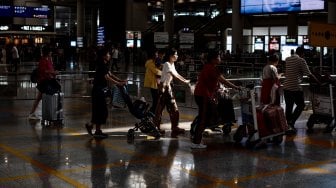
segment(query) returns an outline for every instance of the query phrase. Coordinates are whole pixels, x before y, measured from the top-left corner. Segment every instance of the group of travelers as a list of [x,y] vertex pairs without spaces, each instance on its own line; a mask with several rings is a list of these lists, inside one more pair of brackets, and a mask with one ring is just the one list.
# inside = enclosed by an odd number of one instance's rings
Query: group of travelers
[[[308,76],[312,79],[317,83],[320,84],[320,82],[309,69],[309,68],[304,58],[304,47],[297,47],[297,49],[291,51],[291,55],[285,59],[285,72],[279,74],[276,67],[279,61],[279,56],[275,54],[269,56],[267,65],[263,68],[262,81],[261,95],[260,102],[263,104],[268,104],[272,103],[278,105],[280,104],[280,97],[278,92],[276,92],[273,101],[271,96],[272,92],[272,88],[274,84],[279,88],[281,85],[280,79],[284,74],[285,79],[282,85],[284,94],[285,104],[285,114],[287,122],[289,129],[285,134],[296,134],[297,130],[295,126],[296,121],[300,116],[305,107],[304,97],[304,93],[301,84],[303,80],[303,76]],[[295,103],[295,108],[293,108]]]
[[[152,104],[149,111],[153,116],[153,122],[162,135],[166,132],[160,126],[162,122],[162,112],[166,106],[171,122],[171,136],[175,137],[186,132],[184,129],[179,127],[179,112],[172,86],[173,78],[185,84],[190,86],[190,80],[186,79],[177,72],[174,64],[178,58],[178,52],[174,49],[169,49],[166,51],[154,49],[148,53],[149,55],[145,65],[146,69],[144,83],[144,87],[149,88],[152,99]],[[194,99],[198,107],[198,113],[199,123],[192,138],[191,148],[196,149],[202,149],[208,147],[202,141],[202,135],[211,116],[210,106],[214,99],[216,93],[220,84],[240,91],[241,87],[234,84],[226,79],[220,71],[217,66],[221,61],[221,54],[217,51],[209,51],[207,54],[206,62],[198,75],[194,93]],[[108,112],[103,89],[111,83],[119,86],[123,86],[127,84],[127,80],[122,79],[111,73],[109,65],[113,56],[114,51],[107,48],[102,48],[95,53],[97,57],[92,92],[92,111],[91,122],[85,125],[87,132],[95,138],[105,138],[109,136],[101,131],[101,125],[106,123]],[[286,104],[285,116],[290,129],[288,133],[295,134],[296,132],[295,123],[305,106],[304,99],[304,94],[300,85],[304,75],[308,75],[319,83],[315,76],[310,71],[303,57],[304,52],[303,48],[299,47],[286,59],[285,80],[283,83],[284,96]],[[274,84],[281,86],[280,79],[283,75],[278,72],[276,67],[279,61],[279,56],[275,54],[271,54],[268,58],[268,62],[263,69],[261,97],[261,104],[270,104],[268,103],[280,104],[279,95],[274,100],[271,96],[272,88]],[[43,55],[40,60],[38,69],[39,75],[37,83],[38,94],[31,110],[29,117],[31,119],[38,119],[35,112],[45,90],[45,84],[46,80],[54,79],[57,73],[54,69],[51,58],[51,49],[46,47],[42,51]],[[296,106],[293,111],[294,103]]]

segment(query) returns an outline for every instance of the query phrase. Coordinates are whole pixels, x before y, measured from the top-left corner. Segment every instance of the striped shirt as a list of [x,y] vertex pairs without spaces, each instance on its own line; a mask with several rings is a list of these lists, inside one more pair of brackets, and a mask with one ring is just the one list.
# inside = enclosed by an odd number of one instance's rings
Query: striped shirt
[[310,75],[311,73],[305,60],[297,55],[295,54],[291,56],[287,58],[286,57],[285,64],[286,62],[285,76],[286,78],[284,84],[284,89],[290,91],[301,91],[302,89],[303,88],[299,85],[302,83],[303,77],[305,75]]

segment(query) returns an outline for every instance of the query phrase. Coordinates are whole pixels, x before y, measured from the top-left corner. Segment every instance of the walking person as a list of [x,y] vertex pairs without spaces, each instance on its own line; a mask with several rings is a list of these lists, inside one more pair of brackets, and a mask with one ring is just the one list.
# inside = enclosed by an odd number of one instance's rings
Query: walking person
[[240,89],[240,87],[235,85],[229,81],[225,79],[225,78],[221,73],[217,66],[221,61],[220,57],[220,53],[216,51],[210,51],[207,55],[207,61],[204,65],[200,73],[196,84],[194,93],[195,101],[198,107],[198,111],[199,123],[192,138],[192,142],[191,147],[193,149],[203,149],[207,147],[206,145],[201,143],[202,139],[202,135],[206,127],[206,124],[209,123],[212,114],[211,113],[210,106],[213,100],[215,100],[215,94],[217,91],[219,83],[221,83],[228,87],[236,89]]
[[39,61],[38,68],[37,86],[38,92],[35,100],[33,104],[32,108],[28,117],[28,119],[32,120],[36,120],[40,119],[36,114],[35,112],[42,98],[42,94],[47,92],[48,86],[49,88],[50,80],[56,79],[57,71],[54,70],[52,59],[52,53],[50,48],[46,46],[42,48],[42,56]]
[[20,59],[19,52],[16,46],[13,44],[11,51],[11,59],[13,68],[12,69],[13,72],[17,72],[18,70],[18,66],[20,62]]
[[3,68],[2,70],[6,73],[8,72],[7,67],[7,63],[6,58],[7,60],[6,54],[6,50],[4,46],[0,46],[0,64],[2,64]]
[[[108,69],[108,63],[110,60],[111,56],[108,49],[104,48],[98,51],[96,72],[94,78],[93,82],[92,95],[92,112],[91,123],[86,124],[85,126],[89,135],[91,135],[95,138],[102,139],[109,136],[101,131],[101,125],[105,124],[108,116],[108,111],[105,98],[103,89],[107,87],[109,82],[121,86],[125,85],[127,81],[119,78],[111,73]],[[95,125],[95,131],[93,135],[93,131]]]
[[118,47],[114,46],[112,46],[111,57],[112,55],[111,66],[111,71],[115,71],[113,70],[119,71],[119,67],[118,67],[120,55],[119,52],[120,54],[120,49]]
[[175,137],[180,134],[184,134],[185,130],[178,127],[179,119],[179,111],[177,105],[172,88],[171,83],[174,78],[186,84],[190,84],[190,80],[188,80],[183,77],[176,71],[174,63],[177,61],[178,57],[177,50],[171,49],[166,52],[164,59],[164,63],[161,76],[160,83],[158,87],[159,96],[158,97],[158,102],[155,113],[154,122],[162,134],[164,131],[160,129],[161,118],[164,107],[166,106],[168,112],[170,117],[171,123],[171,137]]
[[278,88],[279,86],[280,88],[280,81],[279,81],[282,75],[282,72],[280,75],[277,70],[277,66],[279,61],[279,56],[275,54],[268,56],[268,61],[267,65],[263,68],[262,81],[261,95],[260,102],[263,104],[269,104],[272,102],[273,102],[278,105],[280,104],[280,95],[277,94],[275,101],[271,101],[271,91],[274,84],[276,84]]
[[[295,53],[285,59],[285,80],[283,85],[284,91],[284,95],[286,106],[285,112],[287,123],[291,129],[287,131],[287,134],[296,134],[297,130],[295,127],[295,123],[301,114],[304,109],[305,105],[304,100],[304,93],[300,84],[302,83],[303,77],[304,75],[309,76],[314,79],[318,83],[320,83],[316,78],[310,71],[306,62],[304,58],[304,50],[302,47],[298,47]],[[293,111],[294,104],[297,105]]]
[[151,95],[152,99],[152,105],[150,109],[150,113],[151,111],[154,115],[157,104],[158,96],[158,85],[160,81],[161,75],[161,65],[156,65],[157,60],[158,58],[162,59],[163,57],[163,53],[161,53],[159,54],[157,50],[153,50],[147,54],[149,57],[145,64],[146,71],[145,74],[144,83],[144,87],[149,88],[150,88]]

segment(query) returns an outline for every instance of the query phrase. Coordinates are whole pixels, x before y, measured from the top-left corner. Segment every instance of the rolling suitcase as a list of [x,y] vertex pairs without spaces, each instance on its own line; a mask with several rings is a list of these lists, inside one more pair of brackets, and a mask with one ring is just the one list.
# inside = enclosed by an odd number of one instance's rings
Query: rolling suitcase
[[272,134],[274,134],[286,131],[288,128],[288,127],[284,111],[282,107],[277,105],[268,105],[264,111],[263,112],[265,124],[266,124],[269,130]]
[[63,125],[63,105],[64,93],[60,92],[58,92],[52,95],[44,94],[42,96],[42,125]]

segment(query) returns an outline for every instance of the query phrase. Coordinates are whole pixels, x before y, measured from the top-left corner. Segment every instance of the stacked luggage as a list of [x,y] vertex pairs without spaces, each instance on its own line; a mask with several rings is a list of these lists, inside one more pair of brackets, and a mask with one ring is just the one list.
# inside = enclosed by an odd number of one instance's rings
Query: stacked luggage
[[280,144],[283,140],[283,136],[288,129],[288,127],[283,108],[281,106],[273,104],[261,105],[257,106],[256,103],[255,87],[250,89],[246,90],[247,94],[247,98],[241,99],[242,125],[239,126],[236,132],[233,137],[236,142],[241,142],[244,137],[246,138],[246,147],[257,147],[259,143],[264,143],[264,141],[270,141],[275,144]]

